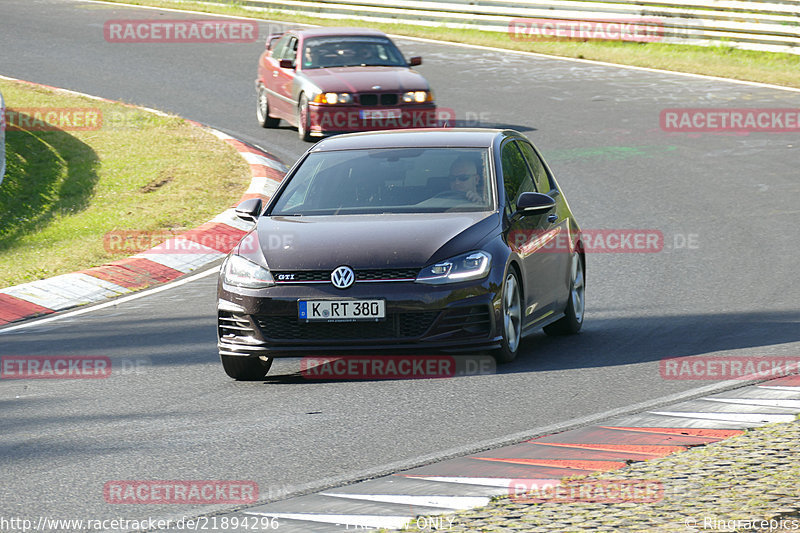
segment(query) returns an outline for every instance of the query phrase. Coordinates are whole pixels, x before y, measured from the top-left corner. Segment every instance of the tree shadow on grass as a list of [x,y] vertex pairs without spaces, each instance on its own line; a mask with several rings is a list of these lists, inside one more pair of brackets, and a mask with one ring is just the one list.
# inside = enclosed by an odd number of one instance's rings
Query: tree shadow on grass
[[98,179],[99,158],[92,148],[66,131],[55,129],[48,131],[10,130],[6,132],[6,152],[7,166],[5,178],[0,185],[0,252],[11,248],[24,236],[43,230],[58,216],[80,212],[88,207]]

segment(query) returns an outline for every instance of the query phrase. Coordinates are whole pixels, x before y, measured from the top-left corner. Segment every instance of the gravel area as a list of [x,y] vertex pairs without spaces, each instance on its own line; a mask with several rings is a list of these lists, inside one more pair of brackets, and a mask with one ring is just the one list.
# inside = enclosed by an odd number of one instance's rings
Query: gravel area
[[[649,461],[632,463],[619,470],[562,480],[562,487],[525,487],[515,496],[498,497],[487,506],[449,515],[453,520],[449,532],[581,532],[585,531],[710,532],[779,532],[800,531],[800,420],[750,430],[739,436]],[[403,531],[420,531],[411,522],[412,527]]]

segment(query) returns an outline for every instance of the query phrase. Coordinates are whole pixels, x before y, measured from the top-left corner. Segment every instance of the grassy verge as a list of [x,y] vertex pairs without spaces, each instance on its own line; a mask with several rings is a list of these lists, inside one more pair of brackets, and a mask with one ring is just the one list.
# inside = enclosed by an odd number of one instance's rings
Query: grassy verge
[[[15,82],[0,80],[0,87],[10,111],[22,114],[12,120],[29,120],[18,130],[6,131],[7,171],[0,188],[0,287],[21,283],[94,266],[124,257],[105,249],[103,235],[112,230],[152,231],[157,230],[181,231],[206,222],[238,199],[250,180],[249,167],[233,149],[213,136],[176,117],[162,117],[127,107],[76,96],[69,96]],[[48,132],[42,123],[31,122],[38,112],[48,109],[63,110],[69,108],[89,109],[101,114],[102,126],[81,130],[66,125]]]
[[796,87],[800,88],[800,55],[742,50],[727,46],[708,47],[654,43],[638,43],[607,41],[522,42],[513,40],[505,32],[492,32],[476,30],[418,26],[408,24],[378,23],[354,19],[330,19],[247,9],[233,2],[229,5],[216,5],[191,1],[165,0],[104,0],[113,3],[123,3],[190,10],[292,22],[325,25],[371,27],[395,34],[541,53],[565,57],[588,59],[630,65],[701,74]]

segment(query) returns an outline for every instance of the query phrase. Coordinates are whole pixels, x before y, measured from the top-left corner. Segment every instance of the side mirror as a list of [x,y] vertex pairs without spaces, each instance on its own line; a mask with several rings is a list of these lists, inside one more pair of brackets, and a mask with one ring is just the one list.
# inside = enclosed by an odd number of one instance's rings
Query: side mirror
[[409,66],[417,66],[422,64],[422,57],[418,56],[415,56],[410,58],[409,62]]
[[521,194],[517,202],[517,214],[528,215],[542,214],[555,208],[556,207],[556,203],[554,199],[548,195],[536,192],[526,192]]
[[262,211],[262,200],[259,198],[251,198],[240,203],[235,209],[235,213],[240,219],[251,222],[256,222]]
[[280,68],[287,69],[294,69],[294,61],[290,59],[280,59],[279,64]]
[[273,45],[282,35],[283,34],[271,34],[267,37],[266,42],[266,48],[267,50],[271,50]]

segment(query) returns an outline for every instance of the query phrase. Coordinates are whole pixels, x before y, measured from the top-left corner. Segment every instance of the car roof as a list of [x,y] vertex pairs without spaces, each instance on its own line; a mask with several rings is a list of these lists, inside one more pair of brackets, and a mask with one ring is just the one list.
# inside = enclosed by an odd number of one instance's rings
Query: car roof
[[511,136],[522,137],[519,133],[512,130],[506,130],[482,128],[431,128],[427,129],[396,130],[365,132],[339,135],[322,140],[311,148],[311,152],[342,150],[380,148],[442,147],[482,147],[487,148],[493,146],[496,140],[501,137]]
[[374,36],[387,37],[384,32],[377,30],[362,28],[338,27],[322,27],[320,28],[300,29],[290,30],[294,33],[305,38],[316,37],[349,36]]

